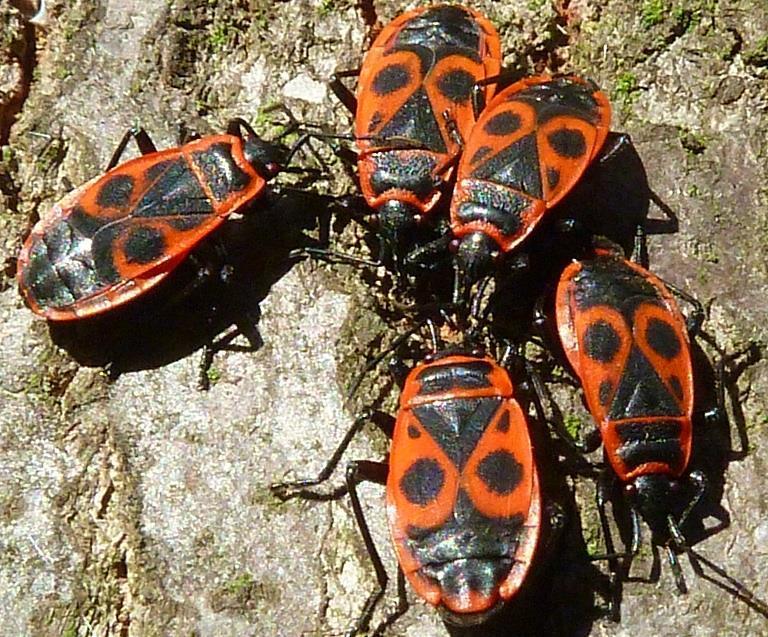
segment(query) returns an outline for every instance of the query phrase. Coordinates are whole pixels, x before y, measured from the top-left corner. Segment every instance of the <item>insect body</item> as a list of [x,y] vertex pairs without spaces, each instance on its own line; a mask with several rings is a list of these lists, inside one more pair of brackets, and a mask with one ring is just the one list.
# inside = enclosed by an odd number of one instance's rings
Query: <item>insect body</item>
[[[678,526],[701,495],[704,478],[696,473],[687,477],[699,482],[699,492],[682,514],[679,493],[681,479],[686,471],[691,452],[694,384],[689,339],[685,321],[668,289],[661,280],[640,266],[607,252],[598,251],[593,258],[572,262],[561,275],[556,297],[557,328],[566,357],[581,382],[589,409],[599,428],[608,461],[619,480],[623,483],[633,509],[645,519],[657,539],[667,545],[670,539],[679,543],[683,540]],[[670,561],[676,565],[670,550]]]
[[[358,161],[361,188],[367,203],[378,212],[385,240],[397,246],[402,234],[433,209],[440,197],[440,186],[449,180],[461,151],[462,140],[467,137],[474,121],[472,98],[473,88],[478,81],[499,74],[501,56],[499,36],[490,22],[474,10],[454,5],[437,5],[406,12],[384,28],[365,57],[360,71],[357,96],[343,95],[344,86],[335,82],[335,89],[342,101],[355,111],[355,133],[360,151]],[[489,100],[495,89],[493,84],[483,88],[484,97]]]
[[558,203],[573,187],[600,150],[609,131],[611,109],[606,97],[592,83],[574,76],[550,77],[528,77],[499,92],[488,105],[472,130],[458,168],[457,181],[451,204],[451,226],[455,239],[460,269],[476,280],[499,255],[512,251],[530,234],[548,210]]
[[476,622],[517,593],[531,565],[540,532],[541,508],[538,477],[525,413],[516,399],[509,374],[490,358],[452,354],[437,357],[412,369],[404,385],[391,447],[387,485],[387,509],[389,524],[401,568],[418,594],[443,610],[448,620],[463,624]]
[[[242,208],[263,194],[267,181],[279,172],[289,156],[287,149],[260,140],[244,121],[233,120],[227,134],[208,136],[176,148],[158,152],[144,131],[128,131],[106,172],[72,192],[55,205],[51,213],[36,224],[24,245],[18,260],[20,290],[30,308],[51,321],[65,321],[96,315],[123,304],[156,285],[178,266],[195,246],[222,224],[228,215]],[[143,155],[116,166],[131,135],[135,136]]]

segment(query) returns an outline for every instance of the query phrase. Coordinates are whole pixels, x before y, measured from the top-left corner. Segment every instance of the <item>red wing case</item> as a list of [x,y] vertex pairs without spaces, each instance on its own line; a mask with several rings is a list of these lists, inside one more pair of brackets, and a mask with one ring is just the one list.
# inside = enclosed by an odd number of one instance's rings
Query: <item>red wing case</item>
[[515,399],[509,375],[490,358],[458,355],[451,355],[416,367],[409,375],[403,391],[390,454],[390,468],[387,486],[387,509],[389,525],[401,567],[418,595],[465,622],[473,616],[481,616],[515,595],[530,568],[539,536],[541,509],[538,477],[525,413]]
[[693,383],[690,347],[685,321],[673,297],[660,279],[638,265],[609,254],[601,254],[592,259],[574,262],[562,273],[557,290],[556,304],[557,326],[566,356],[582,384],[588,407],[600,429],[608,459],[620,478],[629,481],[641,475],[656,473],[679,477],[687,466],[691,450],[691,421],[693,406]]
[[492,238],[505,253],[514,249],[534,228],[548,209],[552,208],[571,190],[602,147],[609,131],[611,111],[607,98],[594,84],[574,76],[550,77],[541,76],[522,79],[496,95],[483,112],[469,137],[458,169],[456,186],[451,205],[451,225],[454,235],[460,238],[474,232],[482,232]]
[[[428,212],[439,199],[438,186],[451,177],[453,164],[461,150],[461,141],[467,138],[474,121],[471,99],[472,89],[476,81],[499,74],[501,57],[499,36],[492,24],[476,11],[456,5],[436,5],[404,13],[383,29],[364,59],[359,78],[355,132],[360,150],[358,165],[362,191],[368,203],[374,210],[390,199],[406,202],[422,213]],[[492,84],[484,89],[486,98],[490,99],[495,89]]]
[[53,207],[52,213],[38,222],[25,242],[18,260],[20,290],[30,308],[49,320],[66,321],[95,315],[127,302],[160,282],[182,261],[192,248],[217,228],[230,213],[257,197],[266,183],[244,159],[241,139],[230,135],[218,135],[201,139],[179,148],[144,155],[118,166],[74,191]]

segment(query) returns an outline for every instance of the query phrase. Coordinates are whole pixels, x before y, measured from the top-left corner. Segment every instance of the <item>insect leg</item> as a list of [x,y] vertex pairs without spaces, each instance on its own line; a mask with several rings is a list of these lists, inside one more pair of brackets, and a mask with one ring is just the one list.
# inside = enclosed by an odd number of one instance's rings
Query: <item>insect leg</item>
[[347,633],[347,637],[351,637],[358,634],[366,629],[377,604],[383,595],[389,579],[372,537],[362,509],[357,491],[357,487],[361,482],[368,481],[385,484],[389,467],[386,463],[366,461],[354,461],[347,466],[346,477],[346,482],[352,508],[367,551],[376,574],[378,586],[369,596],[358,619]]
[[157,152],[156,146],[144,129],[135,127],[128,129],[118,144],[105,170],[107,172],[114,168],[119,162],[130,140],[134,139],[142,155],[144,155]]
[[333,74],[329,87],[337,98],[349,111],[354,116],[357,112],[357,100],[354,94],[341,80],[349,77],[357,77],[360,72],[360,68],[347,70],[338,71]]

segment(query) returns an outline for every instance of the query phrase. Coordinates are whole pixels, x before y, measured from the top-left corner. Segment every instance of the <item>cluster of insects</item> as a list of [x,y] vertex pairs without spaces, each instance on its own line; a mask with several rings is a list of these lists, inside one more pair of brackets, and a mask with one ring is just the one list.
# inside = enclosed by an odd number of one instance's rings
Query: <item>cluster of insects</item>
[[[331,88],[354,115],[357,171],[362,197],[345,201],[345,208],[375,221],[380,251],[375,263],[320,247],[306,251],[320,258],[386,266],[415,302],[411,309],[421,317],[396,343],[404,346],[412,335],[430,328],[433,350],[407,370],[393,364],[401,389],[398,413],[381,424],[392,440],[387,461],[349,463],[345,487],[379,583],[348,634],[366,631],[389,578],[365,520],[357,489],[362,480],[386,484],[386,511],[399,565],[400,603],[375,631],[380,632],[407,608],[403,579],[450,622],[466,627],[486,620],[521,591],[540,557],[543,529],[551,533],[558,525],[542,486],[541,449],[551,439],[535,429],[545,428],[575,454],[603,447],[606,463],[597,483],[598,503],[611,571],[617,577],[620,561],[638,551],[642,520],[651,528],[653,542],[665,550],[679,590],[686,590],[677,554],[689,550],[683,528],[707,488],[704,474],[689,468],[695,420],[722,418],[722,404],[704,414],[695,413],[691,338],[699,329],[703,316],[700,305],[647,270],[643,211],[610,209],[607,223],[584,202],[613,162],[634,155],[628,137],[610,132],[611,105],[593,82],[571,75],[515,78],[503,71],[500,38],[493,25],[475,10],[456,5],[436,5],[406,12],[382,29],[358,69],[336,75]],[[267,194],[270,179],[289,167],[298,149],[321,132],[304,133],[289,149],[279,140],[264,142],[245,121],[234,120],[225,132],[159,152],[143,129],[127,132],[104,173],[67,195],[30,233],[19,256],[18,285],[29,308],[52,322],[79,321],[107,313],[160,284],[233,214],[247,209]],[[598,435],[576,441],[556,415],[545,383],[525,353],[528,340],[539,344],[545,356],[564,366],[580,385]],[[319,477],[272,486],[280,498],[296,497],[327,479],[367,417],[359,417]],[[618,488],[632,519],[628,547],[615,550],[605,505]],[[131,138],[142,155],[119,163]],[[689,317],[680,312],[677,298],[690,307]],[[343,82],[357,76],[356,93]]]

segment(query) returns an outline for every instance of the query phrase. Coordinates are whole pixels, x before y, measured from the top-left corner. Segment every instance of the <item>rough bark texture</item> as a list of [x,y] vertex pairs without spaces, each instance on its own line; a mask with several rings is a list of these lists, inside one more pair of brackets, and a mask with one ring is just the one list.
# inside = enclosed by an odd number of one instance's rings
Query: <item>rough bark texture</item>
[[[386,323],[369,309],[367,288],[356,272],[305,263],[288,269],[272,242],[290,246],[295,238],[273,210],[268,227],[243,225],[242,244],[254,253],[275,250],[279,255],[252,263],[253,303],[259,302],[261,348],[217,353],[208,393],[195,389],[206,321],[162,315],[158,321],[139,321],[127,341],[91,331],[84,346],[77,329],[51,330],[24,307],[14,285],[15,258],[28,225],[73,186],[100,172],[126,128],[140,123],[161,147],[175,145],[180,123],[204,133],[220,130],[229,117],[243,116],[264,132],[270,125],[262,109],[272,102],[286,102],[302,119],[347,132],[350,122],[324,84],[335,69],[357,66],[377,17],[384,23],[414,3],[387,1],[316,0],[215,2],[210,0],[51,0],[48,31],[35,30],[5,3],[0,8],[0,304],[0,634],[9,636],[340,635],[356,617],[375,580],[347,502],[278,502],[268,493],[269,482],[317,471],[354,416],[343,406],[343,388],[363,366]],[[475,3],[500,29],[509,66],[579,72],[602,85],[615,103],[614,129],[632,134],[656,193],[680,216],[679,233],[651,238],[652,269],[705,302],[710,316],[705,327],[728,352],[766,338],[768,273],[765,249],[768,239],[768,8],[763,0],[521,0]],[[528,615],[549,617],[546,630],[510,623],[497,634],[746,636],[768,634],[766,617],[694,573],[682,557],[691,594],[675,597],[669,569],[662,565],[659,583],[629,582],[623,588],[623,619],[618,625],[600,618],[600,580],[581,548],[556,554],[548,592],[531,596]],[[767,599],[768,367],[763,360],[747,368],[730,389],[745,421],[750,444],[744,460],[723,463],[713,501],[730,515],[730,525],[695,547],[760,598]],[[417,603],[387,634],[420,637],[448,633],[435,611]],[[602,546],[591,501],[592,483],[577,484],[586,544],[595,551]],[[385,533],[381,491],[364,488],[372,523],[389,568],[394,562]],[[348,458],[380,458],[386,442],[371,429],[349,451]],[[317,190],[340,192],[355,187],[339,168]],[[632,574],[643,577],[652,569],[648,547],[633,565]],[[100,366],[109,361],[120,374],[112,382]]]

